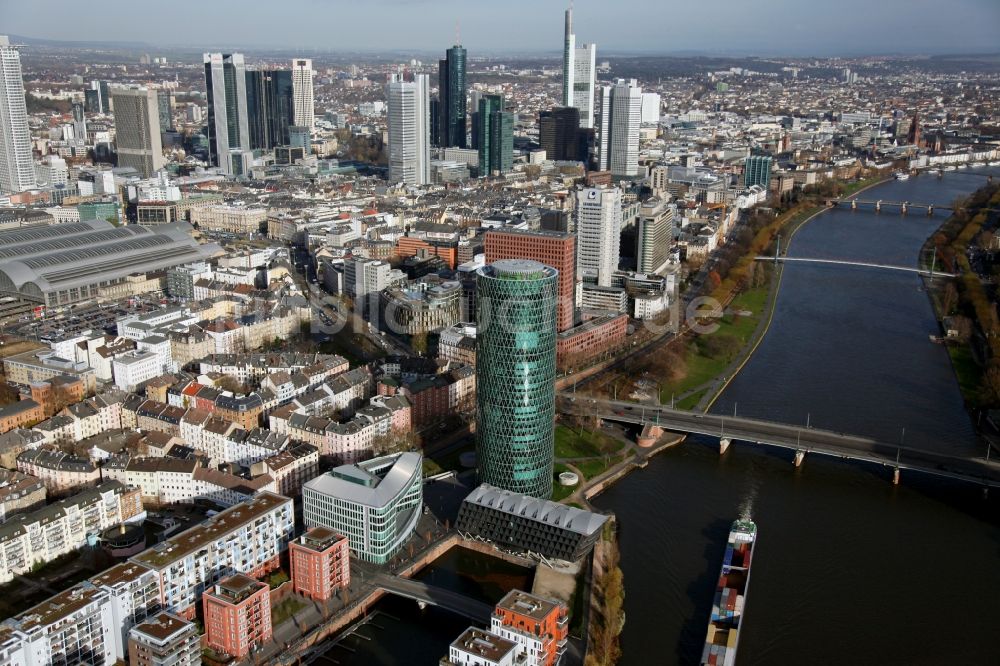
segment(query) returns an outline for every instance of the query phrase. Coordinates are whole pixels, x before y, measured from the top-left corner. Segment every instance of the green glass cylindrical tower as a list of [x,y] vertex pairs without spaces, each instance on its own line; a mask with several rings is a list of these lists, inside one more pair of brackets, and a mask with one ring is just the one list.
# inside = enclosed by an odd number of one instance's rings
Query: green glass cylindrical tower
[[551,497],[553,480],[556,335],[557,271],[536,261],[512,259],[497,261],[478,270],[476,286],[477,342],[476,374],[477,386],[477,461],[480,481],[511,491],[541,498]]

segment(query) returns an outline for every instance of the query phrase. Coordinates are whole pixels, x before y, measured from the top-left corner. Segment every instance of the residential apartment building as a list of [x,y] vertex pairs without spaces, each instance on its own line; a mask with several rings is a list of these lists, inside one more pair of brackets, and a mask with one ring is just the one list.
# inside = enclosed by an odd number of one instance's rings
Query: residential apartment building
[[525,666],[556,666],[565,652],[568,640],[568,609],[565,604],[517,590],[512,590],[496,606],[491,618],[491,632],[518,645],[518,652],[526,656]]
[[128,644],[128,659],[130,666],[198,666],[202,663],[200,639],[197,628],[194,624],[168,612],[161,612],[130,629]]
[[278,567],[280,554],[284,551],[294,532],[294,514],[292,500],[269,492],[261,492],[250,500],[227,509],[202,523],[148,549],[130,560],[154,569],[159,577],[164,609],[189,619],[194,616],[195,607],[203,592],[225,577],[239,572],[258,577]]
[[350,584],[349,542],[347,538],[326,527],[314,527],[289,544],[289,554],[292,582],[296,592],[315,600],[325,601]]
[[238,660],[248,656],[254,647],[270,640],[272,633],[269,585],[242,574],[236,574],[218,582],[202,596],[207,645],[218,653],[231,656]]

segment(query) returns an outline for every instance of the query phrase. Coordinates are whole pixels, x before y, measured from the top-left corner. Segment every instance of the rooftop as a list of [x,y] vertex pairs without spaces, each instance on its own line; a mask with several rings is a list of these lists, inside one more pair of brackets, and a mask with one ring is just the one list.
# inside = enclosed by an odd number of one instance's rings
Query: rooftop
[[608,520],[607,516],[579,509],[547,500],[539,499],[505,490],[486,484],[481,484],[466,497],[464,501],[555,526],[587,536],[594,534]]
[[132,633],[142,634],[150,638],[155,642],[160,643],[166,642],[180,633],[194,627],[194,625],[177,616],[167,612],[161,612],[131,629]]
[[559,603],[519,590],[511,590],[497,605],[497,610],[506,610],[539,621],[544,620],[560,607]]

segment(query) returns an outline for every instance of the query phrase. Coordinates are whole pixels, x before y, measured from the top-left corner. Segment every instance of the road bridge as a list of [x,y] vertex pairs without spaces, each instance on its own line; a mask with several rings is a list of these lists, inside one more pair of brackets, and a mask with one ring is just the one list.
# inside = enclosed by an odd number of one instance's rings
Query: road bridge
[[911,470],[956,480],[976,483],[989,487],[1000,486],[1000,465],[990,461],[987,448],[985,457],[961,456],[935,452],[838,432],[758,419],[692,412],[668,407],[594,398],[563,392],[559,394],[559,407],[565,413],[578,413],[624,423],[655,425],[670,431],[716,437],[720,439],[720,452],[724,453],[732,440],[793,450],[796,467],[801,465],[807,452],[877,464],[893,469],[893,483],[898,482],[900,470]]
[[441,607],[474,621],[488,625],[494,609],[491,605],[468,597],[462,594],[427,584],[423,582],[381,573],[375,575],[372,580],[379,587],[387,592],[403,597],[415,600],[420,604],[427,604]]
[[779,256],[761,256],[754,257],[756,261],[789,262],[822,264],[864,267],[883,269],[915,273],[932,277],[957,277],[952,273],[931,270],[919,268],[859,261]]

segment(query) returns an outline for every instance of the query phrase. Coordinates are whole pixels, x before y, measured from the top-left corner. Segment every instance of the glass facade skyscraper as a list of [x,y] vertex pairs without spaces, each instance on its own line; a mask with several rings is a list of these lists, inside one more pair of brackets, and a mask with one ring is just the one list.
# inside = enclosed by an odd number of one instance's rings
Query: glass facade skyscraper
[[288,70],[260,70],[246,72],[246,89],[249,133],[251,148],[255,150],[268,150],[278,146],[290,145],[289,127],[293,125],[294,105],[292,72]]
[[478,111],[475,115],[476,122],[474,128],[477,138],[476,144],[479,152],[479,176],[487,176],[495,172],[502,173],[510,171],[513,165],[513,114],[504,111],[504,98],[499,95],[485,95],[480,99]]
[[235,174],[241,170],[234,162],[234,154],[250,150],[247,104],[245,65],[242,54],[205,53],[204,58],[208,114],[207,132],[211,162],[228,174]]
[[771,171],[773,159],[770,155],[751,155],[746,160],[744,168],[744,185],[748,187],[755,185],[768,188],[770,184]]
[[466,92],[466,50],[460,45],[456,45],[446,51],[446,58],[439,61],[439,70],[438,139],[440,147],[467,147],[466,134],[467,97]]
[[540,498],[551,497],[553,477],[556,340],[557,270],[535,261],[519,259],[497,261],[478,270],[476,287],[477,347],[477,454],[480,481],[507,490]]

